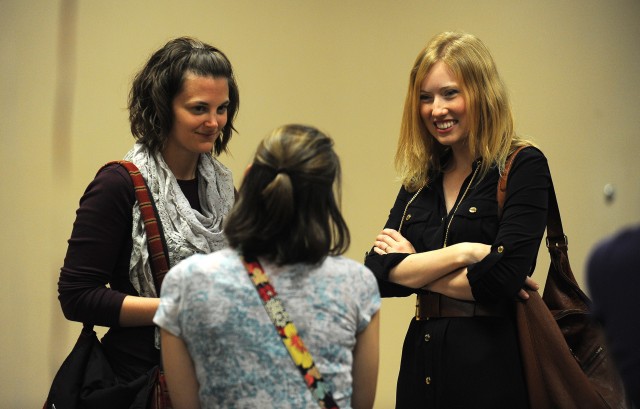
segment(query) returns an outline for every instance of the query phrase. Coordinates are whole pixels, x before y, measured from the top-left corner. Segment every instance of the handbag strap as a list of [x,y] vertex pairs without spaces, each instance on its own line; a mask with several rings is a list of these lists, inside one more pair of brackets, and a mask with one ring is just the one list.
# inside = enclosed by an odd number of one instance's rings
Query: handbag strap
[[[560,281],[577,296],[581,303],[589,305],[590,301],[579,286],[569,264],[568,253],[568,239],[563,230],[561,218],[553,181],[549,179],[548,196],[547,227],[546,247],[550,253],[552,261],[552,267],[549,271],[549,275],[546,281],[554,280],[558,286]],[[497,191],[498,213],[500,219],[502,212],[506,198],[508,174],[517,155],[521,151],[528,146],[521,146],[511,153],[507,159],[504,171],[499,180]],[[547,288],[545,284],[545,293]]]
[[[154,284],[157,294],[160,294],[161,285],[164,278],[169,269],[168,252],[159,216],[151,195],[147,184],[136,165],[131,162],[123,160],[111,161],[102,166],[97,173],[98,174],[108,166],[115,164],[121,165],[128,171],[134,186],[135,195],[138,202],[147,238],[147,243],[149,252],[151,269],[154,277]],[[93,332],[94,324],[83,323],[83,331]],[[159,367],[162,368],[161,362]]]
[[107,166],[114,164],[118,164],[124,167],[128,171],[134,186],[134,190],[147,236],[147,244],[149,252],[151,269],[154,277],[154,283],[157,294],[159,295],[163,280],[169,269],[168,252],[158,213],[147,184],[136,165],[129,161],[120,160],[109,162],[102,167],[98,173]]
[[507,191],[507,179],[512,165],[517,155],[520,151],[527,146],[520,146],[513,152],[508,156],[505,164],[505,168],[499,180],[498,185],[497,193],[498,213],[498,218],[501,218]]
[[304,381],[321,408],[330,409],[338,409],[327,384],[320,373],[310,353],[299,335],[295,326],[280,300],[276,291],[256,257],[241,256],[242,261],[251,280],[254,285],[267,312],[290,356],[303,377]]

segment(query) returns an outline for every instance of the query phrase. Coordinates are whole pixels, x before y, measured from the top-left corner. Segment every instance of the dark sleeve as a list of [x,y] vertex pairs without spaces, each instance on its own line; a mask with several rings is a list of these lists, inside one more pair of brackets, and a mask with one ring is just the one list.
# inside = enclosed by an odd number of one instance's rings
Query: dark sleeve
[[549,188],[551,179],[547,161],[542,152],[534,148],[526,148],[519,153],[514,162],[507,180],[507,193],[496,239],[492,246],[492,252],[480,262],[468,267],[468,277],[474,298],[478,301],[488,303],[514,298],[522,287],[525,279],[533,270],[541,240],[546,228]]
[[640,287],[640,226],[624,230],[612,237],[600,242],[594,249],[587,262],[587,285],[593,301],[594,314],[601,321],[610,346],[613,359],[620,373],[626,389],[635,405],[640,408],[640,298],[638,294]]
[[118,326],[121,306],[126,295],[135,293],[128,279],[129,262],[131,251],[132,207],[135,201],[132,181],[126,170],[120,165],[111,165],[98,174],[87,188],[80,201],[67,251],[60,274],[58,285],[59,299],[64,314],[67,319],[103,326]]
[[[409,255],[404,253],[395,253],[384,255],[379,255],[371,249],[365,256],[365,264],[374,274],[378,282],[380,292],[382,297],[402,297],[410,295],[415,292],[415,289],[403,286],[389,281],[389,272]],[[401,188],[384,228],[398,229],[405,208],[408,201],[412,195],[403,188]]]

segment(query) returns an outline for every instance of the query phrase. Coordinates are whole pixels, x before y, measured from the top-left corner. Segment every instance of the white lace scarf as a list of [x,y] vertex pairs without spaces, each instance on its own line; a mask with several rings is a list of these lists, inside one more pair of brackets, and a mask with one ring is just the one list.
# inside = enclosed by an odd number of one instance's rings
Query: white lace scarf
[[[223,219],[234,203],[234,191],[231,171],[209,154],[201,154],[198,166],[198,192],[202,213],[192,209],[178,184],[176,179],[160,153],[152,154],[144,145],[138,143],[126,154],[124,159],[133,162],[139,169],[147,183],[158,211],[168,250],[170,267],[194,253],[208,253],[224,248],[227,244],[222,229]],[[129,274],[131,283],[142,297],[158,297],[154,284],[153,275],[149,262],[149,256],[146,239],[146,234],[137,202],[133,205],[133,226],[132,230],[133,248],[130,261]]]

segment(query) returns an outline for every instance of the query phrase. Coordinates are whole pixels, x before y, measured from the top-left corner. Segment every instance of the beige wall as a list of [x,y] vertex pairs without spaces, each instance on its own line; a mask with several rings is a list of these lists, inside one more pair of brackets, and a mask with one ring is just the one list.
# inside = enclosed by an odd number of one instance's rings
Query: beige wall
[[[354,237],[349,255],[359,261],[384,222],[398,189],[392,162],[409,67],[422,45],[434,34],[445,29],[462,29],[480,36],[493,52],[511,92],[519,131],[538,141],[549,159],[571,244],[572,263],[581,281],[585,258],[596,240],[624,225],[638,221],[640,129],[637,98],[640,93],[640,4],[637,0],[583,1],[387,1],[201,1],[161,2],[148,0],[124,1],[0,0],[0,207],[3,218],[0,245],[2,295],[0,305],[0,408],[27,408],[41,404],[54,373],[76,338],[80,326],[66,322],[57,303],[56,281],[80,195],[101,163],[122,157],[132,143],[127,124],[126,99],[130,79],[151,51],[177,35],[193,35],[219,46],[229,55],[237,71],[242,103],[237,124],[240,133],[230,144],[233,155],[221,158],[235,173],[236,184],[259,139],[270,129],[286,122],[302,122],[320,126],[334,136],[344,169],[344,212]],[[412,299],[385,300],[382,315],[382,358],[376,408],[391,408],[402,339],[412,312]],[[617,201],[606,205],[601,191],[607,182],[617,187]],[[546,264],[547,254],[543,251],[540,264]]]

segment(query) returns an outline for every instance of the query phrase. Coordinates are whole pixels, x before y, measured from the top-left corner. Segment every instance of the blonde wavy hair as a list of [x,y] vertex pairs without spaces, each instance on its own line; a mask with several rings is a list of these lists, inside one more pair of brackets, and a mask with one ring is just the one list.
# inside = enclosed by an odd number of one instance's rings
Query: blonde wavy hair
[[465,99],[469,121],[468,146],[473,157],[482,158],[479,181],[495,165],[502,173],[508,154],[520,146],[534,145],[531,141],[521,138],[515,134],[513,116],[506,88],[498,73],[495,63],[487,47],[474,35],[461,32],[444,32],[435,36],[418,55],[411,71],[395,159],[395,165],[403,185],[408,191],[415,191],[429,182],[428,176],[431,171],[440,171],[442,167],[441,158],[449,148],[438,143],[427,130],[420,115],[420,91],[422,83],[435,63],[442,61],[460,84],[462,93]]

